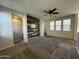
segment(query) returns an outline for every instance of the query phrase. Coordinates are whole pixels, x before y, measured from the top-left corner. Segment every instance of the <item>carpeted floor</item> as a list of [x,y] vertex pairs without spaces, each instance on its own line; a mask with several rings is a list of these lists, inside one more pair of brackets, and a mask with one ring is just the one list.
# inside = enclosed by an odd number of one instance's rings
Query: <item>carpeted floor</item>
[[75,41],[62,38],[50,37],[34,37],[36,38],[29,39],[29,43],[28,44],[24,42],[21,42],[17,44],[13,47],[9,48],[5,50],[0,51],[0,57],[1,55],[0,59],[79,59],[79,57],[75,48]]

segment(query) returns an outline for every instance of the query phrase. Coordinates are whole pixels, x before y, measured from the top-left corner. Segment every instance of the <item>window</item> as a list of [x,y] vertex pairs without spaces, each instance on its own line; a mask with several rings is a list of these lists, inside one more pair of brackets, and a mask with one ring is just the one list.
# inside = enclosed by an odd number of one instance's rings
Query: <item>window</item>
[[54,21],[51,21],[50,24],[50,30],[54,30]]
[[61,29],[61,20],[57,21],[56,22],[56,30],[60,31]]
[[67,19],[63,20],[63,30],[66,31],[70,31],[71,19]]
[[77,26],[77,32],[79,32],[79,21],[78,19]]

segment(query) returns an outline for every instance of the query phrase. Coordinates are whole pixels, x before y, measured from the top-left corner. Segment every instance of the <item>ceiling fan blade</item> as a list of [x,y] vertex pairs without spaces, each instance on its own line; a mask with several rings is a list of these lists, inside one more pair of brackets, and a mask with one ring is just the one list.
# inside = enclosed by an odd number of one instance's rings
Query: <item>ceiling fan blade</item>
[[55,7],[53,10],[50,10],[53,12],[57,10]]
[[50,14],[46,14],[44,16],[48,15]]
[[59,14],[59,12],[54,12],[51,14]]
[[42,12],[49,13],[48,11],[44,11]]

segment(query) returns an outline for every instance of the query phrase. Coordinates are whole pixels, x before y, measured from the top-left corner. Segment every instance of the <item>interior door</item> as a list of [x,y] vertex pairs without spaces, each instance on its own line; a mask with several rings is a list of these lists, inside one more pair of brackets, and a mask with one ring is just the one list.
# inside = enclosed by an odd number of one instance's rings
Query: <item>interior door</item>
[[18,43],[22,41],[23,39],[23,33],[22,26],[23,28],[22,23],[22,19],[17,18],[13,18],[13,31],[14,39],[14,43]]

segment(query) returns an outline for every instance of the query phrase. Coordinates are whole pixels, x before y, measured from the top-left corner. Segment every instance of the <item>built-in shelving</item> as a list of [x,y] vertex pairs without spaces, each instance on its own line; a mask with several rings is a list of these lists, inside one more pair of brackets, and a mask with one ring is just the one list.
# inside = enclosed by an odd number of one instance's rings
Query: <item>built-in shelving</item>
[[27,16],[28,29],[28,38],[31,38],[39,35],[39,19],[29,16]]

